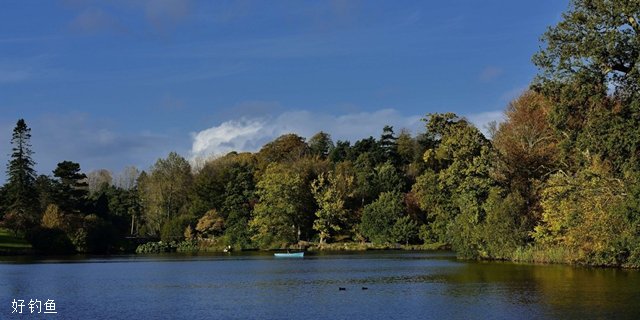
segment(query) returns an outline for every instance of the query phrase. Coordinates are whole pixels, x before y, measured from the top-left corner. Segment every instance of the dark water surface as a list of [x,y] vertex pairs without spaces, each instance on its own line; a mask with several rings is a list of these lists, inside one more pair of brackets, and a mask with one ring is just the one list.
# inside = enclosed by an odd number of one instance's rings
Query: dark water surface
[[[532,265],[505,263],[482,263],[458,261],[449,253],[403,252],[364,252],[354,253],[308,255],[303,259],[276,259],[267,253],[191,256],[175,255],[153,256],[131,256],[36,260],[18,260],[7,257],[0,258],[0,319],[529,319],[640,319],[640,272],[629,270],[586,268],[551,265]],[[21,315],[11,314],[13,299],[55,300],[57,315],[30,314],[26,305]]]

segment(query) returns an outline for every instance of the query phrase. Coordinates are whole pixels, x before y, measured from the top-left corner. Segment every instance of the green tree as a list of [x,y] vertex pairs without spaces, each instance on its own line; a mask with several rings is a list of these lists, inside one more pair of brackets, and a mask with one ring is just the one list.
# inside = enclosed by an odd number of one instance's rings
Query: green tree
[[140,196],[136,186],[130,189],[126,189],[112,186],[100,191],[91,197],[98,196],[98,200],[93,201],[100,203],[100,206],[106,206],[106,208],[97,209],[99,205],[95,202],[93,211],[109,220],[117,229],[120,235],[137,235],[142,214],[142,206]]
[[385,160],[393,163],[394,164],[398,164],[399,160],[397,138],[393,130],[393,126],[385,125],[379,141],[379,145]]
[[[225,240],[228,244],[242,248],[251,247],[251,237],[248,223],[251,217],[251,212],[256,201],[254,193],[255,189],[255,184],[253,175],[255,171],[255,158],[249,154],[235,154],[231,160],[225,170],[224,179],[219,181],[222,185],[221,196],[222,201],[219,205],[219,214],[224,219],[225,225]],[[201,195],[207,197],[205,192]]]
[[256,155],[260,168],[263,169],[267,167],[270,163],[277,162],[295,162],[309,153],[309,147],[305,141],[305,139],[295,134],[285,134],[264,145]]
[[309,150],[311,155],[318,157],[322,159],[326,159],[334,148],[334,144],[329,134],[322,131],[320,131],[309,139],[308,146],[309,144]]
[[38,212],[44,212],[50,204],[56,203],[57,199],[57,181],[46,175],[40,175],[36,178],[35,185],[36,191],[38,195],[39,200],[38,207]]
[[481,227],[481,231],[482,243],[479,257],[505,260],[510,259],[517,248],[524,246],[532,229],[527,218],[522,212],[527,210],[527,204],[525,199],[517,192],[513,191],[505,195],[506,190],[495,187],[493,187],[484,205],[486,216],[485,220]]
[[233,162],[232,158],[236,155],[230,154],[223,157],[217,158],[206,162],[202,168],[194,175],[192,192],[190,196],[192,213],[199,217],[209,210],[213,209],[220,208],[225,200],[225,187],[229,179],[228,172]]
[[542,70],[538,81],[552,81],[569,82],[581,77],[585,79],[597,80],[614,87],[617,95],[627,97],[636,96],[639,92],[640,76],[638,72],[640,55],[640,26],[638,21],[640,14],[640,3],[633,1],[588,0],[572,0],[569,10],[562,15],[563,20],[555,26],[550,28],[542,37],[543,45],[541,51],[534,55],[533,61]]
[[409,216],[407,215],[397,219],[392,228],[391,234],[395,242],[403,243],[408,246],[410,240],[414,239],[418,234],[418,223]]
[[387,162],[377,166],[374,170],[375,178],[373,182],[376,193],[389,192],[406,192],[406,183],[405,178],[395,165],[389,161]]
[[549,115],[550,123],[563,139],[559,141],[559,160],[566,164],[573,172],[589,161],[580,155],[586,152],[604,157],[610,161],[617,177],[626,168],[639,166],[637,151],[640,145],[640,66],[637,62],[640,57],[640,28],[638,24],[640,5],[634,1],[574,0],[559,23],[551,28],[542,36],[543,46],[533,59],[540,72],[534,84],[535,89],[545,94],[554,103]]
[[320,244],[325,243],[326,239],[332,237],[336,232],[340,231],[347,221],[347,216],[348,212],[345,208],[345,199],[352,194],[353,176],[344,176],[331,171],[328,174],[320,174],[317,179],[312,182],[311,186],[311,190],[319,208],[315,213],[316,218],[313,224],[313,229],[319,232]]
[[416,149],[416,144],[415,140],[411,136],[408,130],[402,129],[396,140],[397,148],[398,155],[400,164],[404,165],[408,165],[415,159]]
[[162,241],[168,242],[173,241],[180,241],[184,240],[185,229],[190,226],[196,224],[196,218],[192,216],[186,215],[181,215],[169,219],[164,222],[161,229],[160,233],[160,237]]
[[73,213],[78,213],[84,211],[86,208],[86,198],[88,194],[88,186],[86,182],[87,176],[83,173],[81,173],[80,165],[77,163],[69,161],[64,161],[59,163],[53,172],[55,177],[58,179],[56,186],[56,202],[64,212]]
[[370,136],[369,138],[361,139],[355,142],[353,146],[350,149],[349,160],[357,161],[361,157],[366,154],[366,157],[371,161],[371,165],[374,166],[385,162],[386,161],[384,152],[380,146],[379,142],[375,138]]
[[23,119],[19,119],[13,131],[11,143],[13,145],[12,150],[11,158],[7,166],[7,172],[8,182],[6,188],[7,206],[13,217],[9,222],[11,228],[16,232],[21,231],[23,232],[38,222],[38,198],[37,191],[35,187],[36,174],[33,168],[35,163],[32,159],[33,152],[30,145],[31,130]]
[[493,156],[490,143],[474,126],[464,119],[459,118],[453,113],[431,114],[427,119],[427,133],[434,143],[434,147],[426,150],[423,157],[428,169],[418,179],[413,189],[418,197],[418,203],[427,214],[431,224],[429,229],[438,236],[440,242],[450,243],[461,257],[476,257],[482,249],[481,225],[486,215],[483,205],[495,181],[489,175]]
[[375,243],[380,243],[395,242],[392,233],[393,227],[397,219],[400,218],[404,211],[404,206],[401,194],[396,192],[386,192],[381,194],[377,200],[365,206],[363,211],[362,219],[360,225],[360,233]]
[[[141,198],[144,211],[146,233],[153,235],[157,235],[160,231],[163,223],[178,216],[182,213],[186,213],[190,188],[192,184],[191,168],[187,160],[180,156],[175,152],[171,152],[166,159],[158,159],[151,169],[149,175],[141,174],[140,185]],[[184,229],[184,226],[179,230],[181,236]]]
[[378,189],[376,186],[376,173],[374,169],[374,159],[370,152],[366,152],[359,155],[357,159],[353,163],[353,168],[355,179],[355,195],[360,201],[360,206],[362,207],[375,199],[378,194]]
[[251,246],[251,236],[249,228],[249,223],[254,204],[256,203],[255,188],[255,183],[253,178],[254,166],[249,163],[236,163],[229,172],[230,178],[225,187],[225,199],[221,210],[226,218],[226,227],[225,235],[229,244],[242,248]]
[[297,241],[301,233],[301,229],[307,214],[302,201],[306,187],[304,181],[299,172],[297,172],[289,165],[283,164],[271,163],[256,185],[256,193],[258,201],[254,208],[254,215],[250,223],[254,235],[253,240],[263,247],[276,243],[291,243]]
[[342,162],[348,160],[354,160],[352,157],[352,153],[350,143],[349,141],[338,140],[335,145],[335,146],[330,152],[328,157],[331,162],[335,163]]

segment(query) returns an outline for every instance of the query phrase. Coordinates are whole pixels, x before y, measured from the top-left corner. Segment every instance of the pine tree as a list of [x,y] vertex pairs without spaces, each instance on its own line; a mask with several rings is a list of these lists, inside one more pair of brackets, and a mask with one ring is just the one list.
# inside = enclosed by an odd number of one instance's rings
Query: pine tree
[[399,159],[397,148],[397,138],[394,133],[393,126],[385,125],[381,137],[379,141],[380,149],[381,147],[384,157],[384,161],[390,161],[394,164],[397,164]]
[[11,158],[7,166],[8,183],[7,186],[7,194],[9,214],[5,218],[5,222],[15,231],[24,231],[33,224],[37,222],[37,212],[38,198],[35,186],[36,173],[33,167],[35,163],[32,159],[33,152],[31,148],[30,140],[31,136],[30,131],[24,120],[25,119],[19,119],[14,129],[11,142],[12,146],[13,144]]
[[86,182],[87,176],[81,172],[80,165],[77,163],[69,161],[64,161],[59,163],[53,172],[55,177],[59,180],[57,184],[57,202],[63,212],[72,213],[82,212],[86,205],[86,200],[88,193],[88,185]]

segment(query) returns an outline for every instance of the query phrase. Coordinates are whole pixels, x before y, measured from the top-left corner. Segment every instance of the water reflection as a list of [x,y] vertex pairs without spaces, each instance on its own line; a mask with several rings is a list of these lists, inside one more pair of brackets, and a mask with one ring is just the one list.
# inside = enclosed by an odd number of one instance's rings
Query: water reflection
[[504,297],[511,304],[533,304],[547,309],[547,313],[555,317],[569,318],[585,316],[599,318],[623,317],[640,315],[640,306],[637,302],[640,292],[640,272],[633,270],[574,267],[558,265],[532,265],[495,262],[491,263],[466,263],[457,271],[445,275],[445,282],[451,284],[446,291],[453,296],[495,296]]

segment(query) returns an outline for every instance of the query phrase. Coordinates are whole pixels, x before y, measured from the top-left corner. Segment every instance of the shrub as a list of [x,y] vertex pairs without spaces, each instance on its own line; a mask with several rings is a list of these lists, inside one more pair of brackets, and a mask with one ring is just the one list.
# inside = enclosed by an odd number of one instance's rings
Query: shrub
[[161,240],[165,242],[177,241],[181,241],[184,237],[184,232],[187,226],[188,226],[194,222],[193,217],[189,216],[180,216],[169,220],[164,223],[161,230]]
[[74,253],[74,247],[68,236],[63,230],[55,228],[36,227],[29,232],[27,239],[35,250],[41,253],[48,254],[59,254]]

